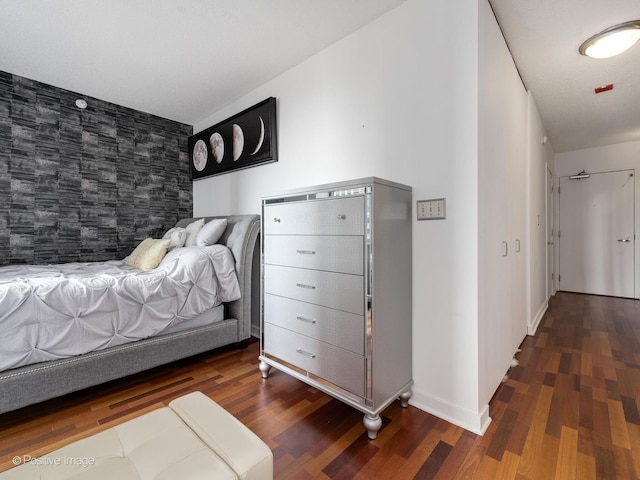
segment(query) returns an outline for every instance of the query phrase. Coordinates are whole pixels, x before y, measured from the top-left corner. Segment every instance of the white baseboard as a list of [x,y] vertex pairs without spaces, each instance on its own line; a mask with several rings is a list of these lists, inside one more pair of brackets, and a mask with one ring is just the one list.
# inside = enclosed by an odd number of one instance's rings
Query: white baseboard
[[537,329],[542,319],[548,308],[548,301],[545,301],[541,306],[539,310],[528,326],[528,335],[535,335]]
[[259,326],[251,324],[251,336],[255,337],[259,339],[260,337],[260,330]]
[[477,413],[453,404],[447,401],[426,393],[418,391],[414,388],[412,396],[409,403],[413,406],[478,435],[484,435],[491,421],[489,414],[489,404],[484,405],[480,412]]

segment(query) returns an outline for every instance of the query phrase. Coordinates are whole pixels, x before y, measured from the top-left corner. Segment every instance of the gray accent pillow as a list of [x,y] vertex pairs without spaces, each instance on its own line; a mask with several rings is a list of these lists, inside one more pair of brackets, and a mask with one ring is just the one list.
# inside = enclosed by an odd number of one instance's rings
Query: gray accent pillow
[[223,234],[227,226],[227,219],[213,219],[204,225],[198,233],[196,237],[196,245],[201,246],[213,245],[218,241]]
[[196,221],[195,221],[190,224],[185,228],[186,232],[185,247],[193,246],[196,245],[196,239],[197,235],[204,225],[204,219],[202,218]]
[[170,251],[176,248],[183,247],[185,243],[186,239],[186,229],[181,227],[175,227],[170,229],[163,235],[162,239],[170,239],[171,241],[170,245],[168,250]]

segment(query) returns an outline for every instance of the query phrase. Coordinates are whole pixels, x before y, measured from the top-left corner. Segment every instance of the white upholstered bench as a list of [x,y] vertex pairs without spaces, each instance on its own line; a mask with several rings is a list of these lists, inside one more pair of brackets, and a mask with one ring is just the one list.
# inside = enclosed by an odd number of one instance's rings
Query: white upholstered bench
[[172,401],[168,406],[151,412],[69,445],[42,457],[27,461],[23,464],[0,474],[0,480],[60,480],[67,479],[82,480],[86,479],[97,480],[195,480],[216,479],[271,480],[273,476],[273,454],[264,442],[233,416],[200,392],[194,392]]

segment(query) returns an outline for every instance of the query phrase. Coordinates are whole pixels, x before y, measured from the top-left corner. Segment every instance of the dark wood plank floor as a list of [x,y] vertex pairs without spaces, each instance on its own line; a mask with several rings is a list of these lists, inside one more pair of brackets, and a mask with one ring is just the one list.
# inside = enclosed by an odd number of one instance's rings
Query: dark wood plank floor
[[554,296],[536,336],[524,339],[518,365],[511,370],[509,380],[501,386],[490,403],[492,423],[482,438],[415,408],[402,409],[397,401],[383,413],[383,427],[375,441],[368,440],[361,422],[361,413],[276,370],[267,381],[261,378],[257,368],[258,343],[252,343],[246,350],[224,349],[15,412],[0,415],[0,471],[10,468],[14,457],[37,456],[166,404],[172,399],[193,390],[202,390],[253,430],[274,450],[275,478],[394,479],[592,479],[640,479],[640,306],[638,301],[563,293]]

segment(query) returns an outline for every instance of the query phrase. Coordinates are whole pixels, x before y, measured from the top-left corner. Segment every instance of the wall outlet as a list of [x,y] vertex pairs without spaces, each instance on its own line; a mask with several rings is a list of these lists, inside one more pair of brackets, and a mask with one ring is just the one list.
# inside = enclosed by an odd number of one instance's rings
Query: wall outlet
[[446,198],[438,198],[440,199],[418,200],[417,203],[417,220],[421,220],[446,219]]

